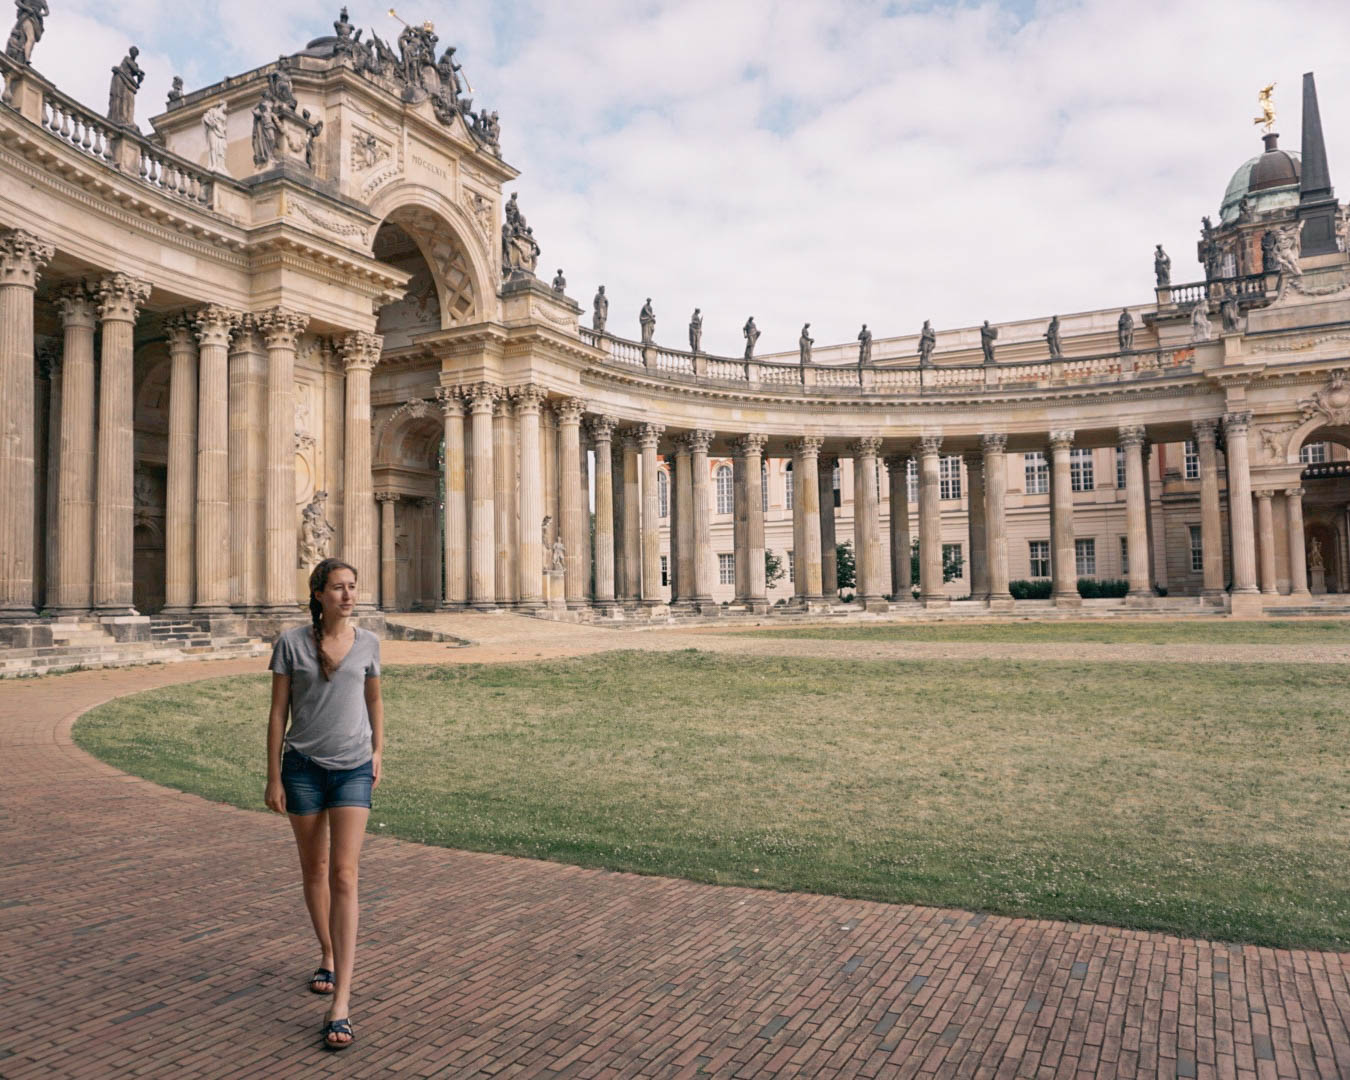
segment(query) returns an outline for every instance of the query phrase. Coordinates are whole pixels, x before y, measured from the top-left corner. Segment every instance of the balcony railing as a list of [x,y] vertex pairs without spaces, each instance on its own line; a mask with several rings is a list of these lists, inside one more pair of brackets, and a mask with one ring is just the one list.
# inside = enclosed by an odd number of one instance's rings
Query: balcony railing
[[1191,304],[1202,299],[1260,299],[1264,297],[1275,275],[1260,274],[1220,278],[1204,281],[1172,285],[1158,289],[1159,294],[1168,294],[1165,300],[1159,295],[1162,302],[1177,305]]
[[1350,461],[1309,464],[1302,469],[1301,478],[1305,480],[1331,478],[1350,477]]

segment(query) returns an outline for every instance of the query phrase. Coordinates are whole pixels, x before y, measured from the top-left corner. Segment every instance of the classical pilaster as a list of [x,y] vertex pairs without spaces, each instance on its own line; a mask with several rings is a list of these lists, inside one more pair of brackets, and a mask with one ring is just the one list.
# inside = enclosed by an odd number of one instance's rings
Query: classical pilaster
[[1058,606],[1080,606],[1081,600],[1077,583],[1073,496],[1071,470],[1071,454],[1074,436],[1074,431],[1051,431],[1049,441],[1051,464],[1052,599]]
[[[228,353],[230,337],[239,320],[239,313],[213,304],[195,313],[192,323],[199,347],[199,373],[197,403],[195,569],[196,579],[194,611],[205,614],[227,613],[230,603],[230,536],[232,525],[229,512],[229,396]],[[293,408],[288,429],[288,449],[293,458]],[[290,569],[293,576],[294,560],[293,552]]]
[[586,403],[579,398],[565,398],[555,404],[558,426],[558,475],[562,541],[565,549],[565,596],[568,609],[579,609],[586,603],[586,583],[583,574],[584,568],[583,547],[588,541],[582,498],[581,475],[581,422]]
[[493,448],[493,413],[495,402],[501,394],[501,388],[488,383],[478,383],[466,389],[471,412],[470,457],[471,490],[470,497],[469,591],[471,604],[478,609],[493,609],[496,603],[494,473]]
[[1300,487],[1294,487],[1285,490],[1288,521],[1288,558],[1291,587],[1291,596],[1302,598],[1310,596],[1306,559],[1304,520],[1302,502],[1305,491]]
[[[439,386],[436,390],[436,397],[443,413],[445,451],[443,468],[445,496],[443,537],[445,573],[443,604],[456,611],[468,605],[468,512],[466,484],[464,401],[457,387]],[[538,406],[536,401],[533,413],[536,457],[538,449]],[[536,580],[534,596],[538,601],[541,585]],[[539,529],[537,525],[534,531],[537,551]],[[539,481],[537,475],[534,482],[537,499]]]
[[1233,593],[1241,595],[1257,594],[1254,533],[1253,529],[1248,431],[1251,415],[1248,411],[1226,413],[1224,420],[1224,433],[1228,475],[1230,526],[1233,564]]
[[912,599],[912,575],[907,473],[907,455],[894,454],[886,457],[889,491],[889,516],[891,592],[893,602],[906,602]]
[[381,539],[380,548],[380,608],[387,613],[397,610],[397,562],[395,506],[400,497],[398,493],[391,491],[379,491],[373,495],[380,508]]
[[641,593],[643,606],[655,608],[663,604],[660,581],[660,524],[657,494],[657,446],[665,427],[654,424],[643,424],[637,429],[641,456]]
[[683,606],[692,603],[697,594],[696,577],[694,570],[695,546],[693,472],[691,466],[692,451],[691,440],[687,434],[674,438],[672,479],[669,495],[672,510],[670,534],[671,541],[670,568],[672,602]]
[[494,588],[498,606],[513,607],[517,597],[518,582],[516,525],[518,508],[518,495],[516,483],[516,433],[511,399],[504,392],[493,405],[493,492],[494,514]]
[[133,425],[133,370],[134,328],[139,308],[151,293],[149,284],[121,274],[111,274],[98,283],[102,346],[99,404],[94,545],[94,608],[102,615],[133,614],[133,484],[134,462]]
[[288,611],[298,606],[296,591],[297,527],[295,502],[294,373],[295,355],[300,336],[308,324],[308,316],[280,308],[272,308],[258,315],[256,319],[268,353],[267,400],[267,433],[264,493],[264,530],[265,534],[263,607],[275,611]]
[[713,509],[709,454],[713,433],[705,430],[695,430],[689,436],[691,484],[692,494],[693,581],[692,598],[701,611],[706,612],[712,604],[712,575],[715,562],[711,537],[711,518]]
[[95,476],[95,391],[94,336],[96,313],[94,298],[82,283],[63,288],[56,301],[63,325],[62,410],[60,421],[60,473],[57,520],[59,554],[57,559],[53,609],[58,612],[72,614],[88,612],[92,606],[92,577]]
[[368,333],[350,333],[342,339],[338,347],[343,360],[344,381],[343,475],[342,533],[345,559],[358,569],[358,607],[369,610],[374,604],[373,576],[369,568],[374,562],[374,538],[371,534],[371,501],[373,496],[371,406],[370,389],[373,370],[380,360],[383,344],[382,336]]
[[1143,461],[1143,449],[1146,433],[1144,427],[1137,425],[1125,425],[1118,429],[1119,445],[1125,453],[1128,569],[1128,596],[1136,598],[1152,597],[1149,571],[1150,565],[1150,540],[1147,524],[1147,482]]
[[544,512],[542,445],[541,440],[541,413],[544,391],[538,385],[528,384],[512,389],[519,432],[520,461],[519,476],[519,539],[517,547],[518,605],[525,611],[537,610],[544,605],[543,578],[545,555],[542,532]]
[[795,596],[798,601],[808,603],[823,601],[818,470],[818,456],[824,439],[817,437],[803,437],[789,444],[788,448],[793,454],[794,492],[794,534]]
[[734,517],[734,536],[736,601],[754,611],[768,610],[765,571],[765,540],[763,506],[762,471],[763,451],[767,437],[757,434],[746,434],[733,441]]
[[1258,539],[1259,583],[1260,593],[1273,595],[1278,593],[1276,561],[1274,519],[1272,502],[1274,493],[1266,488],[1253,493],[1257,501],[1257,511],[1256,520]]
[[198,412],[198,346],[192,322],[182,313],[167,319],[166,328],[171,366],[166,491],[165,542],[165,603],[163,611],[167,614],[186,614],[194,603],[195,557],[194,517]]
[[853,458],[853,499],[856,602],[868,610],[885,610],[883,560],[880,540],[879,497],[877,485],[877,457],[881,443],[880,438],[864,437],[855,441],[849,448]]
[[980,451],[963,455],[967,478],[968,574],[972,600],[984,602],[989,599],[988,546],[988,537],[986,493],[986,481],[983,455]]
[[930,435],[921,437],[919,444],[920,589],[920,599],[925,607],[941,607],[950,603],[944,588],[943,575],[940,487],[940,462],[941,436]]
[[1006,451],[1007,435],[1002,433],[986,433],[981,437],[984,459],[986,540],[989,600],[991,607],[1011,605],[1012,601],[1009,591],[1008,545],[1006,515],[1007,472]]
[[[641,487],[642,465],[640,438],[641,428],[627,429],[623,437],[623,524],[624,574],[623,601],[635,605],[643,596],[642,576],[643,570],[643,534],[642,530],[643,496]],[[655,496],[655,482],[653,476],[652,493]]]
[[594,445],[595,467],[594,586],[595,590],[594,603],[602,609],[611,607],[615,602],[615,529],[612,444],[615,422],[611,416],[593,416],[589,422],[589,430]]
[[[263,596],[264,488],[267,428],[259,420],[266,415],[267,360],[265,347],[253,314],[243,314],[233,335],[229,359],[229,439],[230,593],[231,605],[240,610],[256,610]],[[374,579],[373,570],[365,576]]]
[[1198,451],[1200,470],[1201,534],[1203,571],[1203,595],[1212,599],[1220,597],[1223,593],[1224,579],[1221,514],[1216,442],[1217,420],[1203,419],[1193,422],[1193,429]]
[[[820,519],[821,566],[821,589],[823,597],[828,601],[836,601],[839,595],[838,582],[837,520],[834,499],[833,473],[840,463],[837,455],[819,455],[817,463],[818,500]],[[859,563],[858,544],[855,538],[855,596],[861,596],[862,589],[861,580],[857,573]]]

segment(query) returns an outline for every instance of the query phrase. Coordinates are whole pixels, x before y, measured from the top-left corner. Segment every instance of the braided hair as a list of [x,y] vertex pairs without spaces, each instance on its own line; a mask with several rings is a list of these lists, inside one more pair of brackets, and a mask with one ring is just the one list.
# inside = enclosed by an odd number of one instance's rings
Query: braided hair
[[309,578],[309,606],[312,622],[312,629],[316,651],[323,677],[327,682],[335,669],[322,650],[322,605],[316,594],[323,591],[326,587],[329,576],[336,570],[346,569],[356,576],[357,572],[350,564],[335,558],[325,558],[315,566]]

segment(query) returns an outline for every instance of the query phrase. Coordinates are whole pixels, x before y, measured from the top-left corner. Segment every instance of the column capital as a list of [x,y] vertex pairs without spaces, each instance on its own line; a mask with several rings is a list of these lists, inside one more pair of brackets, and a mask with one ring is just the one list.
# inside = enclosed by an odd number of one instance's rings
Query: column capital
[[582,399],[574,397],[567,397],[554,402],[552,407],[557,416],[559,423],[571,426],[579,425],[586,408],[586,402]]
[[676,458],[688,458],[692,452],[692,446],[689,434],[680,434],[672,437],[671,442],[673,453]]
[[56,301],[63,327],[77,326],[93,330],[96,323],[96,301],[86,282],[76,281],[62,286],[57,294]]
[[639,427],[627,427],[620,430],[616,431],[616,436],[624,447],[630,449],[638,449],[640,445]]
[[297,345],[300,336],[308,325],[309,316],[280,307],[276,307],[254,314],[257,329],[261,332],[268,348],[294,349]]
[[965,451],[961,454],[962,459],[968,471],[983,471],[984,467],[984,455],[981,449]]
[[869,436],[859,438],[850,444],[848,448],[854,457],[864,457],[875,456],[879,453],[882,442],[882,438]]
[[731,440],[732,455],[744,457],[749,456],[762,456],[767,440],[767,436],[755,433],[748,433]]
[[1270,489],[1259,489],[1253,491],[1253,495],[1259,499],[1267,501],[1273,499],[1274,491]]
[[644,450],[656,448],[665,429],[664,425],[652,424],[648,423],[640,425],[635,429],[639,445]]
[[1006,451],[1007,441],[1008,437],[1006,433],[986,433],[981,436],[982,447],[985,452],[1002,453]]
[[1073,444],[1075,432],[1071,430],[1057,430],[1049,432],[1049,445],[1052,450],[1068,450],[1073,448]]
[[0,285],[35,288],[42,270],[55,254],[54,246],[37,236],[22,229],[0,230]]
[[1305,489],[1301,487],[1292,487],[1285,490],[1286,497],[1292,499],[1301,499],[1305,493]]
[[943,439],[940,434],[922,435],[918,441],[918,446],[921,456],[925,457],[939,455]]
[[903,471],[907,469],[907,464],[911,457],[908,454],[900,453],[894,453],[886,456],[884,460],[888,470],[893,472],[898,470]]
[[392,503],[400,500],[400,493],[393,491],[385,490],[387,491],[378,491],[374,493],[374,497],[378,503]]
[[697,429],[685,436],[691,453],[702,453],[707,454],[715,433],[707,430]]
[[513,402],[507,391],[504,388],[502,394],[497,397],[493,404],[493,414],[494,418],[509,418],[514,414]]
[[787,443],[787,449],[797,456],[808,457],[817,457],[824,442],[823,437],[815,436],[805,436]]
[[217,305],[208,305],[196,311],[192,317],[192,323],[198,343],[203,346],[214,345],[228,347],[231,334],[239,325],[240,312]]
[[102,278],[96,286],[99,299],[98,306],[100,318],[105,321],[135,322],[140,305],[148,298],[151,290],[150,284],[121,273],[113,273]]
[[509,393],[515,405],[518,414],[538,414],[546,396],[545,389],[537,384],[529,383],[510,388]]
[[1252,415],[1250,411],[1237,411],[1226,413],[1223,419],[1223,429],[1225,437],[1236,435],[1245,435],[1250,424]]
[[495,402],[503,393],[502,387],[486,382],[481,382],[460,388],[473,413],[491,413]]
[[441,408],[444,415],[449,416],[462,416],[464,412],[464,401],[458,387],[438,386],[435,390],[435,397]]
[[1206,418],[1195,420],[1192,425],[1197,444],[1207,445],[1211,447],[1216,444],[1218,426],[1219,422],[1217,418]]
[[1146,440],[1146,431],[1142,425],[1123,425],[1118,428],[1118,443],[1120,447],[1127,448],[1134,446],[1142,447]]
[[165,319],[165,329],[171,354],[175,352],[188,350],[196,344],[192,321],[187,312],[177,312]]
[[597,443],[611,443],[617,424],[615,418],[605,415],[597,415],[591,417],[587,423],[587,427],[592,440]]
[[342,357],[344,370],[373,370],[380,360],[383,344],[383,336],[364,332],[354,332],[346,335],[337,342],[337,350]]

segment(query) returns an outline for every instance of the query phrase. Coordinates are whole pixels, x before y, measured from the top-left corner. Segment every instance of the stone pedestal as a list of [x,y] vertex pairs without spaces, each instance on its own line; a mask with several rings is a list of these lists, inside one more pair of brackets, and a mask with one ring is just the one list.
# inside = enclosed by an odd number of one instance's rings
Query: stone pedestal
[[552,570],[545,571],[545,578],[548,594],[547,602],[549,611],[560,614],[567,610],[565,581],[566,577],[566,570]]
[[1313,566],[1309,571],[1309,575],[1311,583],[1310,591],[1312,595],[1325,595],[1327,591],[1325,568]]

